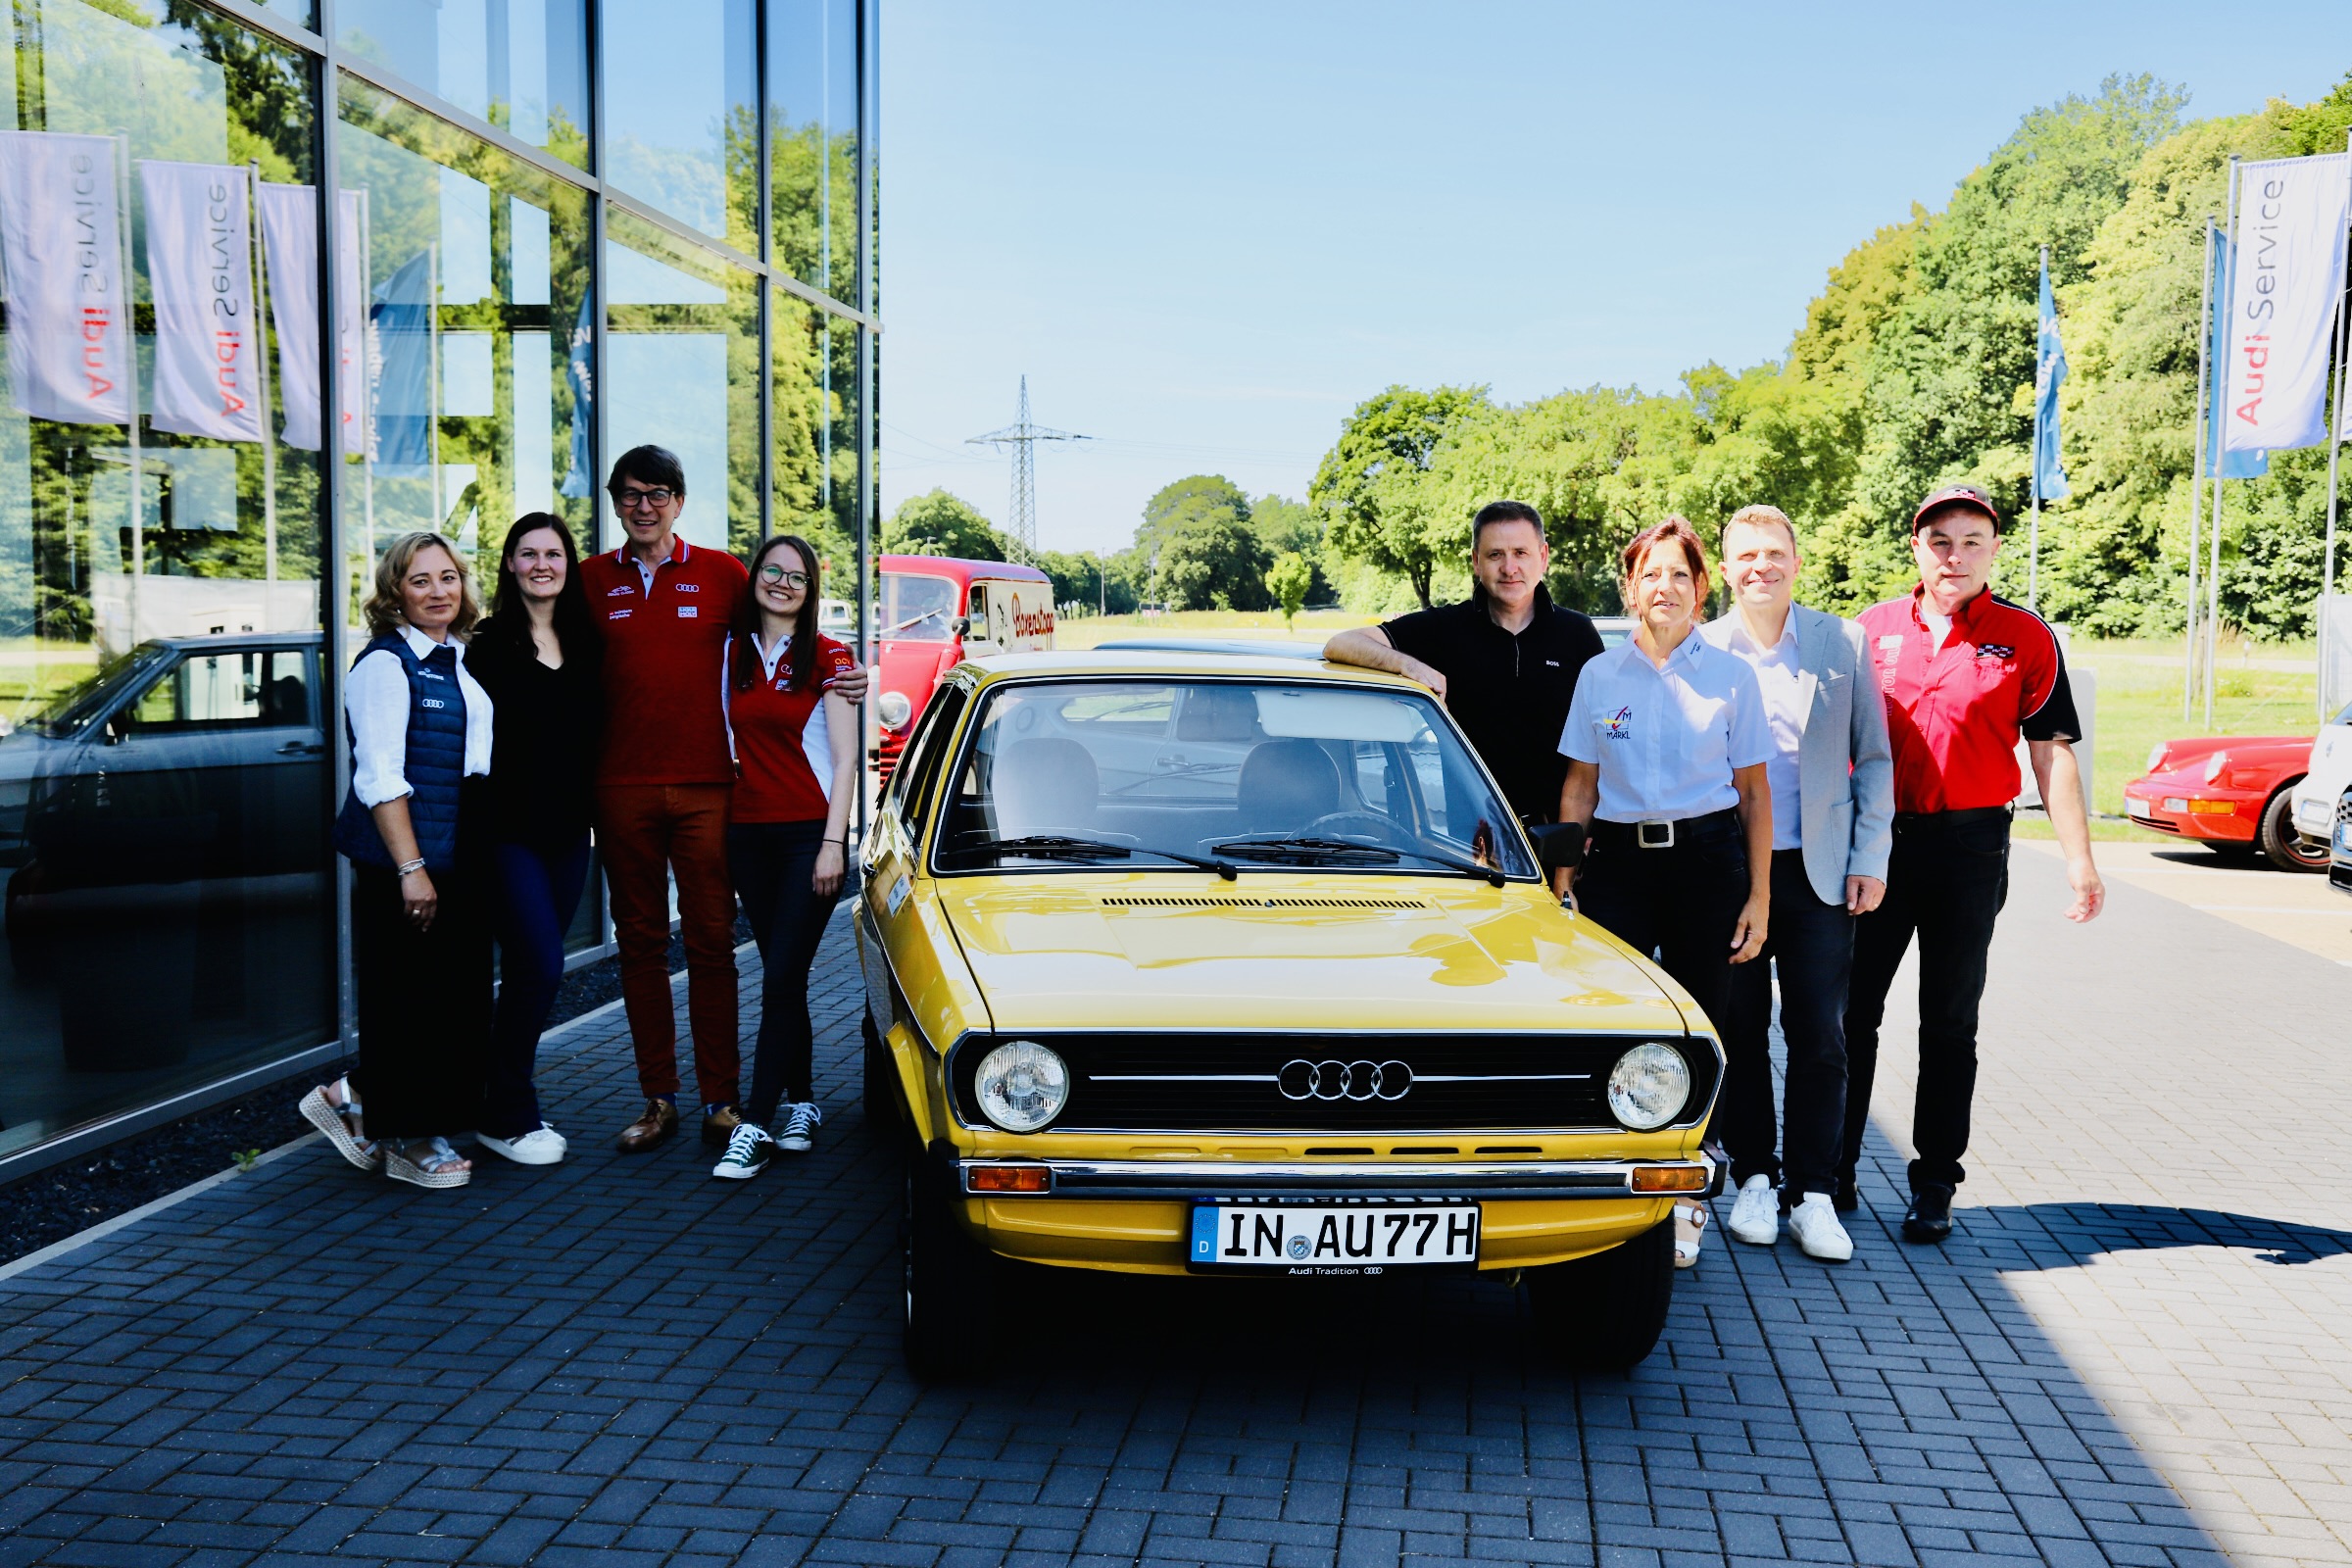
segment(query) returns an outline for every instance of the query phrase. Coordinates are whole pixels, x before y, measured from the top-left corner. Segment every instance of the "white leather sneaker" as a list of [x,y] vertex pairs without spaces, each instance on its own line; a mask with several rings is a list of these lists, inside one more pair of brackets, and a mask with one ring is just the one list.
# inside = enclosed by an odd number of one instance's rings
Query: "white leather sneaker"
[[1850,1260],[1853,1250],[1852,1242],[1836,1213],[1831,1194],[1807,1193],[1790,1214],[1789,1227],[1805,1254],[1824,1261],[1842,1262]]
[[476,1144],[516,1163],[526,1165],[547,1165],[560,1162],[567,1151],[567,1142],[550,1126],[543,1125],[511,1141],[476,1133]]
[[1779,1227],[1779,1194],[1767,1175],[1759,1174],[1750,1177],[1739,1190],[1728,1227],[1735,1239],[1756,1246],[1772,1246],[1777,1242]]

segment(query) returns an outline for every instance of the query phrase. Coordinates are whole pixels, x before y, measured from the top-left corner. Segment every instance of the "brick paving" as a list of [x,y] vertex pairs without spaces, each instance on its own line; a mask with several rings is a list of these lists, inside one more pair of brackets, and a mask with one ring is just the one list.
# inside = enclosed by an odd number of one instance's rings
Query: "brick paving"
[[2094,927],[2066,927],[2056,863],[2021,847],[1989,1002],[1979,1133],[1954,1243],[1937,1252],[1893,1240],[1910,1085],[1889,1050],[1855,1262],[1836,1269],[1714,1237],[1679,1289],[1667,1347],[1631,1376],[1574,1380],[1549,1367],[1509,1292],[1494,1280],[1392,1281],[1375,1290],[1080,1277],[1025,1294],[984,1384],[924,1391],[898,1364],[895,1186],[854,1104],[855,972],[840,939],[819,959],[820,1092],[832,1111],[816,1153],[743,1186],[711,1182],[692,1141],[626,1158],[608,1140],[636,1107],[617,1015],[584,1020],[548,1052],[542,1088],[575,1153],[549,1171],[487,1162],[468,1190],[426,1196],[362,1176],[316,1144],[0,1283],[0,1564],[472,1563],[1365,1564],[1460,1559],[1652,1567],[1742,1560],[1928,1564],[1992,1557],[2070,1564],[2352,1563],[2352,1200],[2335,1170],[2352,1126],[2343,1056],[2352,970],[2131,887]]

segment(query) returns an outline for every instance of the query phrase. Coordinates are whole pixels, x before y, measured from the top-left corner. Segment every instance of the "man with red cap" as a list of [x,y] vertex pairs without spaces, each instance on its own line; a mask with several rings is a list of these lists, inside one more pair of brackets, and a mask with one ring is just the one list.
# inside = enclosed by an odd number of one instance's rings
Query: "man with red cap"
[[1910,594],[1873,607],[1859,617],[1886,705],[1894,768],[1894,836],[1884,903],[1858,920],[1846,1020],[1849,1085],[1837,1207],[1858,1206],[1855,1173],[1868,1117],[1885,999],[1915,933],[1920,945],[1919,1058],[1905,1240],[1938,1245],[1949,1236],[1953,1194],[1962,1179],[1976,1074],[1979,1013],[1995,919],[2006,898],[2011,806],[2021,786],[2014,754],[2022,735],[2075,895],[2067,918],[2085,922],[2101,912],[2105,890],[2094,864],[2074,741],[2082,736],[2057,637],[2037,614],[1988,592],[1987,583],[2001,544],[2001,519],[1983,489],[1960,483],[1937,489],[1914,513],[1911,545],[1922,582]]

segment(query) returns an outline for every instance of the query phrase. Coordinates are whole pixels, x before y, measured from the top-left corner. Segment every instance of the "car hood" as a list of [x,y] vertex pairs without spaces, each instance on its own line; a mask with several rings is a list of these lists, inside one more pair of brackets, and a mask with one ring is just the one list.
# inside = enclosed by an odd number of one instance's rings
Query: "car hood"
[[942,879],[937,892],[997,1028],[1293,1028],[1322,1030],[1677,1030],[1703,1022],[1681,988],[1592,924],[1559,909],[1539,887],[1408,877],[1315,877],[1246,873],[1238,883],[1118,874]]

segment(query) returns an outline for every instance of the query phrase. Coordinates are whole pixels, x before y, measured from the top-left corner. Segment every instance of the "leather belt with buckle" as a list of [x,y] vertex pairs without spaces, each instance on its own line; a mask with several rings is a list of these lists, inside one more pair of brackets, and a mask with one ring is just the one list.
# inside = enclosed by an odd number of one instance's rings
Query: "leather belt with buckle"
[[1634,824],[1637,847],[1644,850],[1674,848],[1676,843],[1676,823],[1671,820],[1642,820]]

